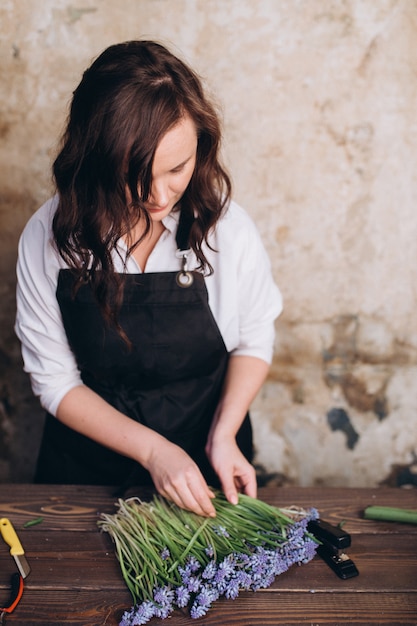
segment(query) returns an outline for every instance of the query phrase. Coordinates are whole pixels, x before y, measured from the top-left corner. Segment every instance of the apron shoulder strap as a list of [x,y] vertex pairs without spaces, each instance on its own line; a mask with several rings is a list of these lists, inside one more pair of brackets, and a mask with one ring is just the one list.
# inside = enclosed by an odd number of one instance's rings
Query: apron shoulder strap
[[189,249],[189,236],[195,217],[191,214],[185,208],[181,210],[179,220],[177,232],[176,236],[176,240],[177,246],[179,251],[185,251]]
[[182,260],[182,269],[176,274],[176,280],[179,287],[186,288],[192,286],[194,279],[192,273],[188,271],[187,258],[190,252],[189,239],[190,233],[195,217],[183,208],[180,214],[176,237],[177,249],[176,256]]

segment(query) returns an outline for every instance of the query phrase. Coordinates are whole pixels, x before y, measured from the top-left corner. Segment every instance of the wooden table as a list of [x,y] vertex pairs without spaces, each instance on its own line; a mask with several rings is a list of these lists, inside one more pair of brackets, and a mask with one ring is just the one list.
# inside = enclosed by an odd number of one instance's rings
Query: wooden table
[[[388,489],[286,488],[262,488],[259,493],[259,498],[277,506],[297,505],[317,507],[322,518],[335,524],[345,522],[343,528],[352,535],[352,545],[347,551],[359,569],[359,577],[342,580],[318,557],[306,565],[293,567],[287,572],[277,577],[271,588],[256,592],[242,592],[236,600],[219,599],[202,620],[191,620],[187,612],[175,612],[169,620],[152,619],[149,626],[181,626],[199,624],[206,626],[269,626],[302,624],[313,625],[362,624],[417,625],[417,526],[387,522],[375,522],[362,519],[363,508],[372,504],[417,508],[417,490]],[[123,581],[110,537],[96,528],[100,512],[114,512],[116,499],[109,487],[55,486],[4,484],[0,486],[0,517],[9,517],[20,536],[31,569],[20,604],[5,621],[12,626],[53,625],[116,626],[124,610],[131,607],[131,597]],[[5,543],[0,541],[0,603],[8,600],[10,576],[16,569]],[[43,517],[42,523],[23,529],[25,523],[39,516]]]

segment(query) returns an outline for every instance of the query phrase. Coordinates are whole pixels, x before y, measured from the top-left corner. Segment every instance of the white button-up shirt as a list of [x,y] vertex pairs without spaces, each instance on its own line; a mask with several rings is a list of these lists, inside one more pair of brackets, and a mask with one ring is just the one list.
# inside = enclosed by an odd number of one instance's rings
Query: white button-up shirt
[[[269,260],[253,221],[241,207],[233,201],[208,238],[212,250],[204,243],[204,253],[214,270],[213,274],[205,278],[209,299],[209,305],[229,353],[236,355],[250,355],[271,363],[274,337],[274,321],[283,308],[281,295],[272,278]],[[31,217],[20,238],[17,268],[17,313],[15,329],[21,343],[25,370],[30,374],[32,387],[45,409],[54,415],[60,402],[68,391],[82,383],[76,361],[68,343],[56,295],[57,282],[59,270],[67,266],[56,250],[52,238],[52,220],[57,204],[57,196],[49,200]],[[175,239],[178,222],[178,213],[172,213],[163,220],[165,229],[147,260],[145,272],[171,272],[181,269],[181,261],[176,255],[177,248]],[[143,272],[131,255],[124,270],[122,260],[115,250],[113,258],[116,271],[134,273]],[[189,269],[197,268],[197,260],[192,252],[189,258]],[[121,239],[118,247],[123,259],[126,255],[126,246]]]

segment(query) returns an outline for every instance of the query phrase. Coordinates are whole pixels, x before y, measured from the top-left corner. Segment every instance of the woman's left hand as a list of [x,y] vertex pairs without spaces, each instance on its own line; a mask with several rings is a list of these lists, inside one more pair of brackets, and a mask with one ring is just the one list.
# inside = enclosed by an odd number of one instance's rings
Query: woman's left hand
[[215,439],[210,440],[206,447],[206,454],[221,483],[222,489],[228,501],[236,505],[238,501],[238,493],[244,493],[249,496],[256,497],[257,493],[257,486],[255,469],[242,453],[239,448],[234,437],[218,441]]
[[269,367],[268,363],[256,357],[240,355],[234,355],[230,357],[221,398],[215,413],[205,449],[209,460],[221,483],[223,492],[230,502],[236,504],[238,500],[238,493],[242,492],[252,497],[257,497],[257,487],[255,470],[251,464],[241,452],[236,442],[236,435],[240,428],[251,404],[266,377]]

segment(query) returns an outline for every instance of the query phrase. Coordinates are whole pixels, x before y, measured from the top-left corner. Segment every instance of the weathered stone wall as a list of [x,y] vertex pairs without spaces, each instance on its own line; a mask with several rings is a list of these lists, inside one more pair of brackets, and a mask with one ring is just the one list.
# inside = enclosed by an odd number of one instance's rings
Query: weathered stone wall
[[43,417],[21,369],[19,347],[13,333],[16,240],[27,218],[51,193],[50,168],[71,94],[86,66],[108,44],[132,38],[155,38],[173,47],[200,72],[223,109],[225,133],[224,154],[235,181],[235,198],[253,215],[263,236],[285,301],[285,311],[277,324],[276,354],[269,378],[253,407],[258,463],[278,481],[303,484],[358,485],[416,483],[413,467],[417,452],[417,210],[417,4],[415,0],[309,0],[294,2],[281,0],[81,0],[71,4],[68,0],[2,0],[0,7],[0,197],[1,278],[0,373],[0,480],[30,480]]

